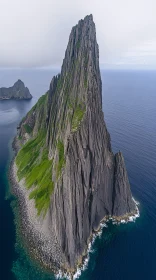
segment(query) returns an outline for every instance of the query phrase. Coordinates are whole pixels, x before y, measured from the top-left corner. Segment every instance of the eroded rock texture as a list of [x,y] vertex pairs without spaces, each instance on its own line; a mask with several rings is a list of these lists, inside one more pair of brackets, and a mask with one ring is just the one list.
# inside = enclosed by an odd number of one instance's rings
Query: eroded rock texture
[[6,88],[4,87],[0,88],[0,100],[3,99],[31,99],[32,97],[32,95],[30,93],[28,88],[26,87],[25,87],[24,83],[20,80],[18,80],[12,87]]
[[[29,135],[29,139],[37,136],[39,132],[46,129],[45,138],[45,146],[48,150],[48,154],[49,160],[52,160],[52,170],[51,179],[54,184],[54,188],[50,198],[50,204],[46,216],[46,223],[47,231],[54,235],[59,245],[60,251],[64,259],[62,266],[73,270],[87,248],[88,241],[90,236],[93,231],[98,229],[100,222],[104,217],[109,215],[120,216],[131,213],[135,210],[135,205],[132,199],[130,188],[123,156],[120,152],[114,156],[111,147],[110,136],[107,130],[102,109],[102,86],[99,65],[99,50],[96,37],[95,25],[93,21],[92,14],[73,27],[69,39],[69,41],[63,62],[61,73],[52,79],[49,90],[45,98],[36,105],[33,108],[22,122],[20,126],[19,136],[25,144],[27,140],[23,127],[26,124],[30,126],[32,131]],[[62,154],[60,154],[60,146]]]

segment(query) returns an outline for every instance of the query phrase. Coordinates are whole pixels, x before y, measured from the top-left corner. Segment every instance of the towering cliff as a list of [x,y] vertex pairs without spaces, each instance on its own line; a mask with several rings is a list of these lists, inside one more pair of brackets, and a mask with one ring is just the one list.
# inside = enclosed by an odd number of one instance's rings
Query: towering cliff
[[0,88],[0,100],[11,99],[20,99],[18,100],[25,99],[31,99],[32,97],[32,95],[30,93],[28,88],[26,87],[25,87],[24,83],[20,80],[18,80],[12,87],[6,88],[4,87]]
[[135,205],[132,197],[124,160],[121,152],[114,155],[111,148],[110,136],[107,130],[102,109],[102,87],[99,66],[99,51],[96,36],[95,25],[91,14],[72,28],[60,75],[53,76],[48,93],[42,96],[36,104],[22,121],[15,142],[20,148],[15,161],[14,170],[18,177],[18,193],[22,190],[25,203],[25,210],[29,226],[29,234],[34,243],[40,240],[40,245],[36,245],[36,251],[44,263],[49,267],[52,262],[56,267],[74,270],[76,265],[81,261],[81,257],[85,253],[89,239],[93,231],[98,230],[101,220],[107,216],[118,216],[128,215],[135,212]]

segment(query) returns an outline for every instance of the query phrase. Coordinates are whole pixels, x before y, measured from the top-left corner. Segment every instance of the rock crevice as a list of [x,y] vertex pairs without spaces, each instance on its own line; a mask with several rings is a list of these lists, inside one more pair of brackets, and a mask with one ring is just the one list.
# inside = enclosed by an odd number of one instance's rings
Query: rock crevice
[[[110,136],[107,130],[102,109],[102,86],[99,65],[99,50],[96,38],[95,26],[92,15],[91,15],[82,20],[72,29],[70,36],[62,67],[61,74],[53,78],[49,90],[45,96],[43,96],[27,115],[21,123],[16,141],[20,141],[24,145],[26,141],[25,135],[26,133],[23,127],[28,123],[31,127],[31,133],[29,133],[29,139],[33,139],[39,135],[42,130],[44,136],[40,150],[41,156],[43,152],[43,148],[48,151],[48,158],[52,163],[51,180],[53,183],[53,190],[50,194],[50,202],[46,213],[46,217],[40,217],[40,222],[43,221],[43,226],[45,234],[50,231],[53,235],[57,241],[62,262],[57,265],[61,268],[67,269],[72,271],[81,260],[83,255],[87,248],[89,239],[93,231],[98,230],[101,220],[107,216],[117,216],[128,215],[135,211],[135,205],[131,193],[126,169],[122,153],[113,154],[111,146]],[[34,166],[36,162],[34,159]]]

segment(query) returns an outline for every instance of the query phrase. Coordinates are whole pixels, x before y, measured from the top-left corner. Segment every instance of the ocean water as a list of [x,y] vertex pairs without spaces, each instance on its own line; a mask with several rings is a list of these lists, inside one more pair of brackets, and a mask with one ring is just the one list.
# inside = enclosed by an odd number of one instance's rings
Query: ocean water
[[[102,71],[103,93],[103,106],[106,124],[111,135],[112,145],[114,152],[121,150],[124,155],[131,185],[132,192],[134,197],[139,203],[140,216],[135,223],[123,224],[118,226],[109,223],[107,228],[103,228],[103,233],[101,237],[96,239],[89,257],[89,262],[86,270],[81,273],[80,280],[138,280],[156,279],[156,269],[155,269],[156,257],[156,147],[156,71],[107,71]],[[55,71],[19,70],[16,71],[6,70],[0,72],[0,86],[11,86],[18,78],[22,79],[29,88],[34,98],[30,101],[0,101],[0,223],[0,279],[5,280],[51,280],[56,278],[52,275],[48,275],[45,271],[41,271],[37,264],[31,261],[23,248],[15,230],[15,224],[18,220],[14,220],[13,211],[17,213],[17,202],[11,198],[7,199],[9,196],[7,172],[8,168],[8,164],[13,154],[11,147],[11,143],[16,131],[16,127],[21,119],[43,93],[48,89],[50,81]]]

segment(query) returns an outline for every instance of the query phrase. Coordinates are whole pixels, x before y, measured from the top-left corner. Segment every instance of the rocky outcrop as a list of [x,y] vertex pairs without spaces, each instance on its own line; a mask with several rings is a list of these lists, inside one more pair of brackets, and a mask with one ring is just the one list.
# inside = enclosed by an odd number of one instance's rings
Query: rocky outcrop
[[24,83],[20,80],[18,80],[12,87],[6,88],[4,87],[0,88],[0,100],[11,99],[20,99],[18,100],[25,99],[31,99],[32,97],[32,95],[30,93],[28,88],[26,87],[25,87]]
[[[71,271],[75,269],[76,265],[82,261],[82,257],[85,253],[88,245],[89,239],[93,231],[98,230],[100,223],[105,217],[129,215],[135,212],[135,205],[131,193],[126,169],[123,156],[120,152],[114,156],[111,146],[110,136],[107,130],[102,109],[102,86],[99,65],[99,50],[96,38],[95,25],[91,14],[81,21],[72,29],[60,74],[52,79],[49,91],[39,99],[38,103],[34,106],[21,123],[16,142],[20,141],[23,146],[20,150],[17,156],[16,161],[18,169],[17,173],[19,181],[25,179],[25,186],[32,187],[32,194],[28,197],[34,201],[34,206],[38,210],[40,229],[49,240],[50,244],[56,244],[59,249],[60,261],[57,266]],[[55,260],[55,251],[50,257],[49,263]],[[43,165],[47,164],[47,169],[43,172]],[[47,178],[50,176],[51,186],[49,180],[46,187]],[[26,152],[28,156],[24,159]],[[43,155],[44,150],[47,156]],[[43,173],[42,177],[37,176]],[[51,169],[48,168],[50,163]]]
[[134,201],[132,200],[130,186],[127,173],[126,167],[125,165],[123,156],[121,152],[118,152],[115,156],[114,175],[114,186],[113,197],[114,195],[113,202],[113,208],[112,215],[115,216],[124,216],[126,212],[127,213],[130,213],[134,207]]

